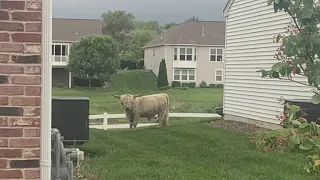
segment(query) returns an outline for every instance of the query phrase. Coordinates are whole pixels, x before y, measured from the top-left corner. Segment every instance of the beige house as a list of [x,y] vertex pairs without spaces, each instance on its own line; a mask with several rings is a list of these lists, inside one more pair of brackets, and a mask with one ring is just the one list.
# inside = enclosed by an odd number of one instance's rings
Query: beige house
[[158,75],[159,65],[162,59],[166,59],[167,72],[169,84],[173,81],[188,82],[196,82],[197,86],[204,80],[207,84],[223,84],[224,82],[223,76],[224,72],[223,70],[225,39],[225,22],[215,21],[195,21],[193,22],[186,22],[170,28],[165,32],[157,36],[144,47],[144,58],[145,68],[153,71],[155,75]]
[[71,19],[57,18],[53,18],[52,21],[52,68],[53,66],[52,73],[52,86],[66,86],[70,88],[72,85],[72,77],[71,72],[68,71],[66,67],[68,63],[69,58],[69,54],[72,43],[79,41],[83,36],[98,34],[102,34],[102,19]]

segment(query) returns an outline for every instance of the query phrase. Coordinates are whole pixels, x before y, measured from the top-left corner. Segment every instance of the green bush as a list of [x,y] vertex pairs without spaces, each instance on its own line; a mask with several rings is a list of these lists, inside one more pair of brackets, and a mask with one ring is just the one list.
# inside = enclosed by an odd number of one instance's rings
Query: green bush
[[172,87],[181,87],[181,82],[177,81],[172,81]]
[[209,86],[207,87],[211,88],[215,88],[217,86],[214,84],[209,84]]
[[180,87],[177,89],[182,90],[188,90],[190,88],[188,87]]
[[219,88],[223,88],[225,86],[222,84],[217,84],[216,87]]
[[206,88],[207,85],[205,81],[201,81],[200,85],[198,86],[201,88]]
[[162,60],[159,67],[159,71],[157,79],[157,87],[160,88],[158,87],[168,86],[169,84],[167,78],[167,72],[165,59],[162,59]]
[[172,88],[169,86],[162,86],[164,87],[159,87],[159,90],[167,90]]
[[138,70],[139,69],[144,69],[144,60],[139,60],[141,61],[138,61],[136,66]]
[[196,83],[194,82],[190,82],[189,84],[189,88],[195,88],[196,87]]
[[189,87],[189,83],[185,82],[183,82],[181,86],[184,87]]

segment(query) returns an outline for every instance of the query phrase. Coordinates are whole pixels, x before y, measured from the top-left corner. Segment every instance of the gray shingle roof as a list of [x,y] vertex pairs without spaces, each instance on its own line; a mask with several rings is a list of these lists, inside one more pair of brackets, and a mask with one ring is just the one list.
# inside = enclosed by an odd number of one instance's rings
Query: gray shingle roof
[[[225,29],[226,25],[224,21],[195,21],[191,22],[185,22],[181,24],[174,26],[170,28],[165,32],[156,36],[153,40],[148,43],[145,47],[149,47],[168,44],[186,44],[209,45],[225,45]],[[201,33],[204,32],[204,35]]]
[[102,23],[101,25],[102,20],[100,19],[71,19],[57,18],[53,18],[52,21],[52,34],[53,42],[55,41],[64,42],[62,41],[68,42],[79,41],[81,37],[88,35],[98,34],[102,34]]

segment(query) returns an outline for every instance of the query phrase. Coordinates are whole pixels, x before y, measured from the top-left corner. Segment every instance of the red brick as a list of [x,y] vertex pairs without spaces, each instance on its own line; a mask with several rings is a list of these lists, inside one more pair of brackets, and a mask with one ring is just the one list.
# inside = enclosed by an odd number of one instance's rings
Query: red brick
[[24,27],[22,23],[10,22],[0,22],[0,31],[24,31]]
[[4,117],[0,117],[0,127],[7,127],[8,125],[8,118]]
[[5,42],[9,42],[10,40],[10,35],[7,33],[0,33],[0,41]]
[[42,27],[41,23],[27,23],[26,26],[26,32],[41,32],[42,28]]
[[41,67],[39,66],[26,66],[25,71],[26,74],[41,74]]
[[1,9],[2,7],[2,9],[15,10],[24,10],[25,8],[25,2],[23,1],[2,1]]
[[0,67],[0,74],[20,74],[24,73],[24,67],[21,65],[8,65],[2,64]]
[[0,149],[0,158],[21,158],[22,156],[22,150],[20,149]]
[[24,137],[40,137],[40,129],[38,128],[36,129],[24,129],[23,131]]
[[39,86],[29,86],[25,87],[25,95],[28,96],[40,96],[41,94],[41,87]]
[[0,159],[0,168],[6,168],[8,163],[9,162],[5,159]]
[[0,147],[8,147],[8,139],[0,138]]
[[29,127],[27,126],[34,127],[40,127],[40,118],[11,118],[7,121],[9,121],[8,125],[10,126],[14,126]]
[[24,50],[24,46],[21,44],[4,43],[3,43],[0,43],[0,52],[23,52]]
[[14,76],[10,79],[13,81],[11,82],[15,84],[30,85],[40,85],[41,83],[41,77],[39,76]]
[[29,34],[23,33],[16,33],[11,35],[13,43],[14,42],[27,42],[40,43],[41,41],[41,34],[31,34],[27,33]]
[[23,149],[22,155],[23,153],[23,158],[40,158],[40,149]]
[[0,170],[0,179],[12,179],[19,178],[23,178],[22,171],[20,170]]
[[41,61],[40,55],[32,55],[22,56],[18,55],[20,56],[12,56],[12,61],[16,63],[30,64],[31,63],[40,63]]
[[42,6],[41,2],[29,2],[31,1],[27,2],[26,6],[27,10],[32,11],[41,11],[42,7]]
[[17,21],[40,21],[42,20],[42,16],[41,12],[13,12],[12,15],[12,20]]
[[24,94],[23,87],[21,86],[0,86],[0,95],[22,95]]
[[0,128],[0,137],[21,137],[23,136],[23,132],[22,129],[14,129]]
[[10,105],[15,106],[39,106],[41,105],[40,98],[41,97],[11,97],[10,100]]
[[[0,105],[8,105],[8,97],[6,96],[0,96]],[[1,122],[1,117],[0,120]],[[1,123],[0,122],[0,124],[1,124]]]
[[0,20],[9,20],[9,13],[5,11],[0,11]]
[[28,117],[33,116],[39,116],[40,114],[40,110],[42,110],[38,107],[30,107],[26,106],[28,107],[24,107],[24,115],[26,116],[30,116]]
[[9,60],[9,55],[1,55],[0,53],[0,63],[7,63]]
[[23,139],[11,139],[10,142],[10,147],[40,147],[40,139],[38,138],[25,138]]
[[40,177],[40,170],[38,169],[34,170],[25,170],[25,178],[28,179],[39,179]]
[[[40,54],[41,52],[41,45],[39,44],[40,45],[36,45],[32,44],[32,45],[27,44],[25,48],[25,53],[32,54]],[[41,57],[39,56],[38,55],[39,59],[39,64],[41,61]]]

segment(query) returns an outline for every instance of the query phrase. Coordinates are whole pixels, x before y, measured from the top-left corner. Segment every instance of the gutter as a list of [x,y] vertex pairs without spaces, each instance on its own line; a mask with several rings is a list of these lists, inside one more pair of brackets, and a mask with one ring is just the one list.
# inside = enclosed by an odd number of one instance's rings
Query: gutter
[[51,180],[51,113],[52,89],[52,46],[51,48],[52,42],[52,0],[43,0],[42,3],[42,53],[41,76],[41,125],[40,130],[41,134],[40,141],[40,180]]

